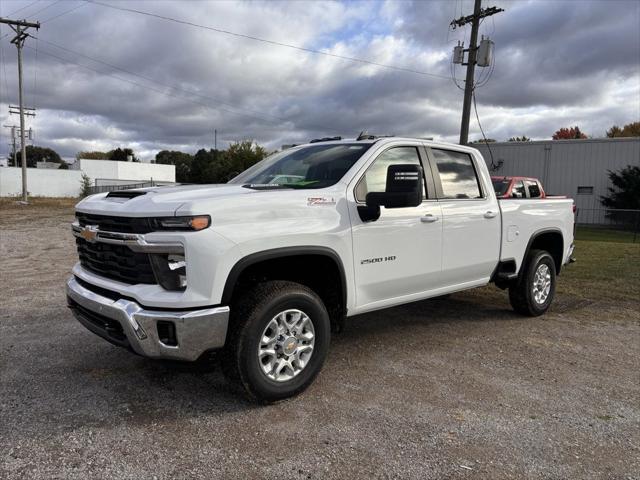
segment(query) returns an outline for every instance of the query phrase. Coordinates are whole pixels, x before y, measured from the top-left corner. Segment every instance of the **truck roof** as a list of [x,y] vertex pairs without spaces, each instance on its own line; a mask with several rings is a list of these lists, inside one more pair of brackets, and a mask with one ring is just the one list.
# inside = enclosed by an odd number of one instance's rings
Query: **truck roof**
[[306,146],[320,143],[325,144],[351,144],[355,143],[360,144],[387,143],[402,141],[409,141],[413,142],[417,141],[425,143],[431,146],[447,148],[454,148],[458,150],[478,151],[474,147],[446,142],[435,141],[431,138],[430,138],[395,136],[376,136],[370,135],[365,138],[345,138],[335,137],[311,140],[310,142],[303,144],[295,145],[291,148]]

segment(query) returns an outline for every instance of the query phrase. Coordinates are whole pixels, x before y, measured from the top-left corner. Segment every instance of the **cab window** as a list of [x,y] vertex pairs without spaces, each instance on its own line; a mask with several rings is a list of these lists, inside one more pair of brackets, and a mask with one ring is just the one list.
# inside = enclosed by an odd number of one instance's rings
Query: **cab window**
[[470,155],[460,152],[436,149],[431,149],[432,153],[436,163],[441,182],[443,194],[443,198],[450,199],[475,199],[482,198],[482,193],[474,165]]
[[[371,192],[385,192],[386,186],[387,170],[390,165],[409,164],[421,165],[417,147],[394,147],[382,152],[369,167],[358,183],[355,190],[355,197],[358,202],[365,202],[367,194]],[[423,177],[422,181],[423,199],[427,196]]]
[[533,181],[526,181],[530,199],[531,198],[539,198],[541,195],[541,191],[539,186],[537,182]]
[[525,188],[523,181],[518,181],[514,183],[514,184],[511,195],[512,198],[524,198],[526,197],[526,193]]

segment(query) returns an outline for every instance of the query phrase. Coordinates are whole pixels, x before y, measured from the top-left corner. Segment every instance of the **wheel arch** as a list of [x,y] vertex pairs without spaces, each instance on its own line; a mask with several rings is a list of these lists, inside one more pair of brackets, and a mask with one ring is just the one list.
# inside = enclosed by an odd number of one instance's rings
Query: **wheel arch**
[[[235,296],[243,287],[243,282],[251,275],[263,275],[272,280],[292,280],[306,285],[317,293],[323,300],[331,318],[333,328],[337,331],[341,330],[347,313],[347,281],[345,269],[342,260],[336,251],[328,247],[320,246],[296,246],[271,249],[254,253],[246,256],[237,261],[230,271],[225,282],[222,297],[222,304],[230,304]],[[300,261],[307,262],[311,270],[318,267],[331,269],[327,272],[336,276],[338,298],[336,302],[330,302],[330,285],[325,285],[308,272],[303,273],[291,271],[293,261]]]
[[556,228],[547,228],[536,231],[532,234],[528,242],[523,256],[518,275],[520,277],[522,274],[526,260],[531,250],[536,249],[540,249],[546,251],[553,257],[557,275],[560,274],[564,252],[564,237],[562,231]]

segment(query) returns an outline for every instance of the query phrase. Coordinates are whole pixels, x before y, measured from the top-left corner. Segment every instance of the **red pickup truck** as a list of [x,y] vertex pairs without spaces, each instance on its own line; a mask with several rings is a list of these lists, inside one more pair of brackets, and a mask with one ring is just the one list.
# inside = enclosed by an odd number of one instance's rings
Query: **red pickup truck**
[[536,178],[515,176],[493,176],[491,178],[497,198],[545,198],[547,197],[540,181]]

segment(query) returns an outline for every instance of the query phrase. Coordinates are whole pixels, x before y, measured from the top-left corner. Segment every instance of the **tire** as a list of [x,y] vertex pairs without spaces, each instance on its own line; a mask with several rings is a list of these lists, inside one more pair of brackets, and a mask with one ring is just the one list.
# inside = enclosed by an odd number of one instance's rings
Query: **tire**
[[242,387],[251,400],[268,403],[294,396],[306,389],[313,381],[322,368],[329,349],[331,329],[329,315],[319,296],[303,285],[286,281],[268,281],[260,284],[244,292],[231,305],[230,329],[222,359],[223,372],[231,382]]
[[[509,298],[511,305],[515,311],[523,315],[532,317],[544,314],[549,308],[554,298],[556,285],[556,274],[555,263],[552,257],[547,251],[541,250],[531,250],[523,265],[523,270],[516,283],[509,287]],[[541,281],[544,277],[545,281]]]

